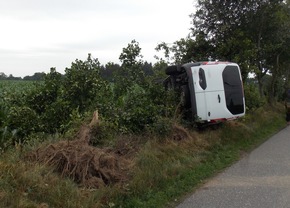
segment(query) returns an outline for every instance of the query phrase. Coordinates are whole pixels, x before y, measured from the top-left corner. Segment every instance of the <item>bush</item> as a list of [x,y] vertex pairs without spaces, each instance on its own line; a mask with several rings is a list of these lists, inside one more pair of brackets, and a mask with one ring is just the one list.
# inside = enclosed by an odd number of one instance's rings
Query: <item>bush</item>
[[87,111],[95,103],[93,102],[97,100],[98,103],[102,103],[102,99],[106,97],[106,90],[109,88],[107,83],[100,77],[100,70],[101,66],[97,59],[91,59],[90,53],[86,61],[76,60],[76,62],[72,64],[71,68],[67,68],[64,80],[63,91],[63,95],[64,99],[70,103],[72,109],[78,108],[81,113]]
[[113,118],[117,124],[120,131],[125,132],[140,132],[154,124],[160,117],[167,116],[173,116],[175,101],[169,91],[165,91],[162,85],[147,85],[147,87],[142,86],[135,84],[124,95],[119,97],[116,106],[116,110],[115,115]]
[[265,98],[261,98],[261,97],[258,90],[257,86],[256,86],[253,84],[245,84],[244,87],[245,98],[246,106],[248,110],[254,110],[264,105],[266,101]]
[[6,124],[10,130],[17,130],[17,135],[21,138],[23,138],[33,132],[37,131],[39,128],[39,119],[35,111],[28,107],[24,106],[25,107],[11,107],[8,112]]
[[[139,53],[140,49],[137,43],[133,41],[127,48],[124,48],[120,59],[123,63],[120,72],[116,74],[114,83],[109,83],[103,80],[100,75],[101,66],[97,59],[93,59],[90,54],[85,61],[77,60],[73,63],[70,68],[66,68],[65,75],[56,72],[55,68],[51,68],[50,73],[46,74],[43,82],[36,84],[33,89],[24,94],[21,100],[11,106],[6,119],[9,130],[17,129],[18,136],[22,138],[27,136],[31,133],[43,132],[52,134],[58,132],[64,132],[69,130],[74,122],[77,114],[77,122],[83,121],[83,119],[88,112],[98,110],[101,118],[106,122],[103,127],[102,138],[97,138],[95,142],[97,143],[105,137],[112,137],[104,131],[110,128],[123,133],[138,133],[153,125],[151,129],[158,128],[158,119],[164,117],[172,117],[176,106],[175,97],[172,92],[166,91],[162,84],[153,84],[149,77],[145,77],[143,70],[142,72],[143,61],[138,59],[142,57]],[[0,117],[4,113],[0,109]]]
[[58,131],[62,131],[61,132],[65,130],[64,125],[65,124],[69,122],[70,116],[72,110],[70,107],[68,102],[61,99],[58,99],[50,105],[46,106],[45,113],[42,114],[40,118],[41,120],[40,119],[41,130],[48,133],[54,133]]
[[29,92],[25,97],[26,105],[35,110],[38,115],[39,115],[43,114],[48,106],[55,102],[60,95],[62,86],[62,76],[60,73],[56,72],[55,68],[51,68],[50,73],[49,73],[45,76],[44,83],[35,83],[35,85],[34,89]]

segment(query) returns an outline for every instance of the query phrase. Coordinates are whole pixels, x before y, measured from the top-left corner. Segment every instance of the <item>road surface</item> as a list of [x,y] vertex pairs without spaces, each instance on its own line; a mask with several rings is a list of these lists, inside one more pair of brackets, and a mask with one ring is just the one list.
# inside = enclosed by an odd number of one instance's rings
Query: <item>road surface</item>
[[272,137],[256,149],[222,173],[210,180],[189,197],[176,207],[179,208],[290,208],[290,125]]

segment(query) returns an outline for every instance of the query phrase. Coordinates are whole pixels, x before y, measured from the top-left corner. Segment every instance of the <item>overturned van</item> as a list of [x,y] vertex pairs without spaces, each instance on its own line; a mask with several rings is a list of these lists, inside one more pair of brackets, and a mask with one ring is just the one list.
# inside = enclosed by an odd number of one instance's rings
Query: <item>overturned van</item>
[[245,115],[245,103],[242,80],[239,66],[235,63],[227,62],[198,62],[196,63],[190,63],[182,65],[176,65],[167,67],[165,71],[168,76],[164,83],[167,88],[173,88],[181,93],[182,101],[182,105],[187,118],[195,119],[200,122],[204,123],[205,122],[215,123],[217,122],[235,119]]

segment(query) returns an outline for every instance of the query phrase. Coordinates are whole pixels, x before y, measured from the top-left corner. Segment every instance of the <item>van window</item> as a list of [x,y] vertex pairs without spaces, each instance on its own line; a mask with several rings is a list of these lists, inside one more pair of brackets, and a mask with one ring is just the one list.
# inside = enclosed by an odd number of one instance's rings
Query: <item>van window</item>
[[243,92],[242,82],[240,78],[240,75],[239,70],[237,66],[226,66],[222,74],[226,100],[226,104],[229,111],[234,115],[244,113],[244,109]]
[[205,90],[207,86],[205,75],[205,73],[203,69],[201,67],[199,70],[199,83],[202,89]]

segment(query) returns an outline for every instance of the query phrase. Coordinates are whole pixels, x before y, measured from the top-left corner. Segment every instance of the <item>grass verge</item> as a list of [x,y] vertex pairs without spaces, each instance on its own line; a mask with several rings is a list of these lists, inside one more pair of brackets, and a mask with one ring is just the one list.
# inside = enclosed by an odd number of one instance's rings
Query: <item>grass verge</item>
[[228,122],[216,130],[208,130],[200,132],[177,126],[170,136],[163,138],[153,137],[142,143],[134,160],[135,165],[130,172],[131,180],[121,185],[114,185],[97,189],[84,189],[79,187],[71,180],[62,178],[57,174],[53,173],[50,168],[21,160],[21,151],[14,149],[0,156],[0,207],[147,207],[174,207],[184,196],[193,191],[208,178],[213,176],[235,162],[243,155],[259,145],[280,129],[286,126],[282,104],[274,108],[265,107],[248,114],[241,120]]
[[193,136],[182,141],[177,141],[168,140],[164,143],[156,142],[152,141],[143,148],[138,157],[136,169],[134,171],[134,177],[131,183],[131,190],[117,200],[116,207],[170,207],[175,205],[186,195],[192,192],[206,179],[213,176],[235,162],[243,155],[259,145],[268,139],[272,135],[284,127],[285,125],[283,106],[278,106],[275,108],[265,107],[257,110],[246,116],[243,120],[230,122],[227,123],[219,129],[215,130],[208,130],[200,133],[192,132],[188,132]]

